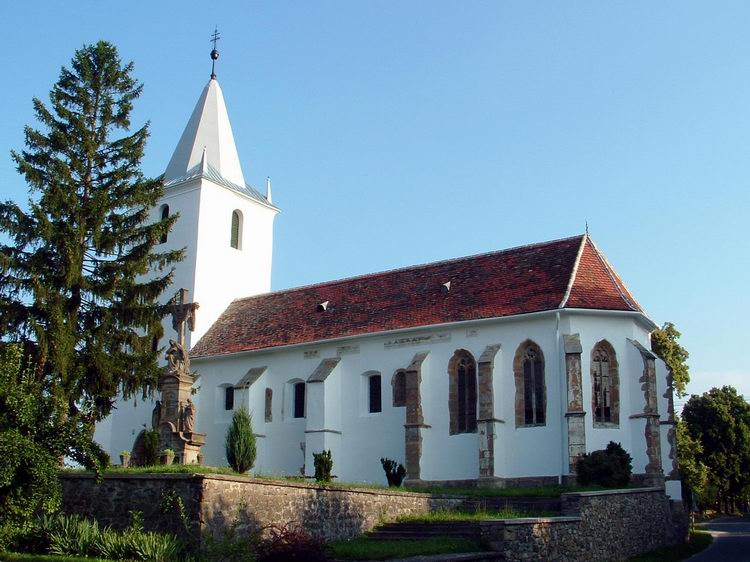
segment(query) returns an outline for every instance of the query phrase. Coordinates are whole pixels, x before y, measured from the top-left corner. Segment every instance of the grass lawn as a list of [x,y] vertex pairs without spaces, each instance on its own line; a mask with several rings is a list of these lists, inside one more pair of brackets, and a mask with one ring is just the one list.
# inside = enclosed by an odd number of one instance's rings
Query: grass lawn
[[399,523],[432,523],[470,521],[478,521],[490,519],[514,519],[526,517],[544,517],[554,515],[554,514],[535,513],[531,514],[518,511],[511,508],[490,511],[480,510],[475,512],[442,510],[438,510],[430,513],[414,515],[405,515],[399,516],[395,521]]
[[385,560],[390,558],[452,553],[473,552],[483,551],[479,540],[450,538],[439,538],[420,540],[371,540],[360,538],[348,541],[339,541],[331,543],[330,546],[336,558],[343,559],[372,560]]
[[[155,466],[124,468],[117,465],[104,470],[104,474],[138,474],[167,473],[190,474],[212,474],[239,475],[228,467],[218,467],[195,465],[155,465]],[[87,473],[86,469],[64,469],[62,473]]]
[[100,559],[74,557],[31,554],[0,553],[0,561],[9,562],[108,562]]
[[669,547],[663,547],[636,557],[629,559],[628,562],[678,562],[684,560],[708,547],[711,543],[713,539],[709,533],[702,531],[692,531],[688,540],[685,544]]

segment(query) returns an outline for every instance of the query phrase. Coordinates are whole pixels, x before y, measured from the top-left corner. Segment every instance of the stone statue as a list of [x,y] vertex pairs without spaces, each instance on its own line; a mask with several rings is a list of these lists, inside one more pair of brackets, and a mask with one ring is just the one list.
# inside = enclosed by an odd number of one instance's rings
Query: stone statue
[[188,399],[185,407],[183,413],[183,431],[186,433],[192,433],[194,429],[195,417],[197,409],[192,400]]
[[160,400],[156,400],[154,408],[152,412],[152,419],[151,417],[152,424],[152,428],[154,429],[158,428],[161,419],[161,415],[162,405]]
[[187,373],[189,370],[189,358],[183,346],[174,340],[170,339],[170,346],[166,352],[166,356],[170,370],[174,371]]

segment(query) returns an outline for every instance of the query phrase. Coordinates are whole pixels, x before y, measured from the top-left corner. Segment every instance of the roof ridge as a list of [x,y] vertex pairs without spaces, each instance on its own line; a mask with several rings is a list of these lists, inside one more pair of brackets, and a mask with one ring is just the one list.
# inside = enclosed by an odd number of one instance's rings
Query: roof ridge
[[588,233],[585,233],[581,239],[581,243],[579,247],[571,274],[571,276],[562,300],[558,308],[564,308],[570,296],[577,275],[580,262],[585,247],[586,241],[588,238]]
[[582,235],[575,235],[568,237],[517,246],[500,250],[496,250],[436,261],[390,269],[372,273],[357,275],[295,287],[249,296],[236,298],[231,302],[240,302],[265,297],[270,294],[277,295],[310,289],[318,287],[327,286],[363,279],[371,278],[375,278],[396,273],[458,262],[465,260],[479,258],[487,256],[499,255],[519,250],[530,249],[563,242],[575,239]]
[[632,309],[636,311],[643,311],[640,305],[630,293],[625,286],[606,257],[591,238],[587,236],[587,240],[591,243],[592,248],[600,261],[604,266],[610,278],[613,282],[618,292],[626,304]]

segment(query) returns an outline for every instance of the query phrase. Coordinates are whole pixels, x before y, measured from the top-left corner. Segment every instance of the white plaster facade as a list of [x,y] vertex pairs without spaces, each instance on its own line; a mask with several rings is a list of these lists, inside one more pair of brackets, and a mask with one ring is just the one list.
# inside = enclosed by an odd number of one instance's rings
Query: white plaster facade
[[[192,369],[198,373],[196,430],[207,435],[203,450],[206,464],[225,465],[224,441],[233,410],[225,408],[225,388],[236,386],[252,368],[263,371],[250,385],[235,387],[233,408],[244,406],[252,413],[254,429],[258,436],[258,455],[254,471],[263,474],[312,475],[312,452],[332,450],[335,475],[342,481],[387,482],[379,460],[385,456],[405,464],[406,406],[393,406],[391,381],[396,371],[408,367],[417,353],[427,353],[421,368],[422,445],[419,460],[421,481],[479,480],[483,431],[449,434],[449,361],[457,350],[467,350],[477,362],[488,346],[500,346],[492,361],[493,445],[491,479],[512,480],[527,478],[562,479],[569,476],[568,386],[564,337],[575,333],[580,341],[581,388],[586,451],[601,449],[610,441],[619,442],[632,455],[634,474],[645,474],[650,461],[645,434],[644,357],[633,341],[649,350],[649,332],[656,327],[641,311],[577,309],[564,306],[571,288],[559,308],[533,313],[422,326],[291,345],[193,358]],[[169,248],[186,247],[186,259],[176,267],[173,287],[190,289],[190,299],[200,304],[196,327],[187,344],[197,343],[234,298],[270,292],[273,220],[278,211],[269,200],[245,185],[220,88],[214,79],[205,88],[165,174],[166,191],[153,216],[159,218],[163,203],[180,216],[166,243]],[[526,339],[534,342],[543,350],[546,393],[546,424],[520,428],[516,422],[516,385],[512,363],[517,349]],[[619,367],[619,424],[607,427],[594,427],[592,416],[591,352],[595,344],[605,339],[614,349]],[[150,419],[151,403],[121,403],[113,415],[98,427],[96,437],[113,455],[132,446],[134,436]],[[668,473],[671,469],[670,444],[667,437],[670,420],[666,367],[656,359],[656,394],[660,444],[659,461]],[[382,412],[368,412],[368,376],[381,374]],[[306,382],[305,416],[294,418],[294,383]],[[240,249],[230,247],[231,212],[242,214]],[[325,359],[339,359],[320,383],[307,381]],[[679,481],[666,484],[672,498],[679,499]],[[270,421],[266,419],[267,388],[272,392]],[[409,337],[417,345],[393,343]]]

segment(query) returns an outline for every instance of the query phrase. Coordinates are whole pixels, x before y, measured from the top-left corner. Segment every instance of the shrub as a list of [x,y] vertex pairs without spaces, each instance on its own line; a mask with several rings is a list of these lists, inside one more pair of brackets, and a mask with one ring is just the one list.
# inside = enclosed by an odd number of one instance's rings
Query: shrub
[[389,487],[400,487],[406,474],[404,466],[389,458],[381,458],[381,463],[385,472]]
[[263,529],[265,537],[259,543],[256,548],[256,562],[290,562],[294,561],[321,562],[328,560],[325,544],[322,540],[311,535],[298,526],[292,526],[292,522],[280,527],[272,525]]
[[331,450],[325,450],[319,453],[313,453],[314,461],[314,477],[317,482],[324,483],[329,483],[332,479],[332,470],[333,464]]
[[148,430],[145,430],[143,434],[143,448],[144,452],[143,463],[144,466],[153,466],[159,464],[160,442],[159,433],[157,429],[152,429]]
[[244,473],[251,469],[254,465],[256,457],[256,441],[252,426],[252,417],[244,407],[240,407],[233,415],[231,424],[227,432],[226,439],[226,453],[227,461],[234,470],[239,473]]
[[619,443],[610,442],[604,450],[598,450],[580,457],[576,463],[577,479],[578,483],[585,486],[594,484],[606,487],[620,487],[628,485],[632,471],[632,459]]

